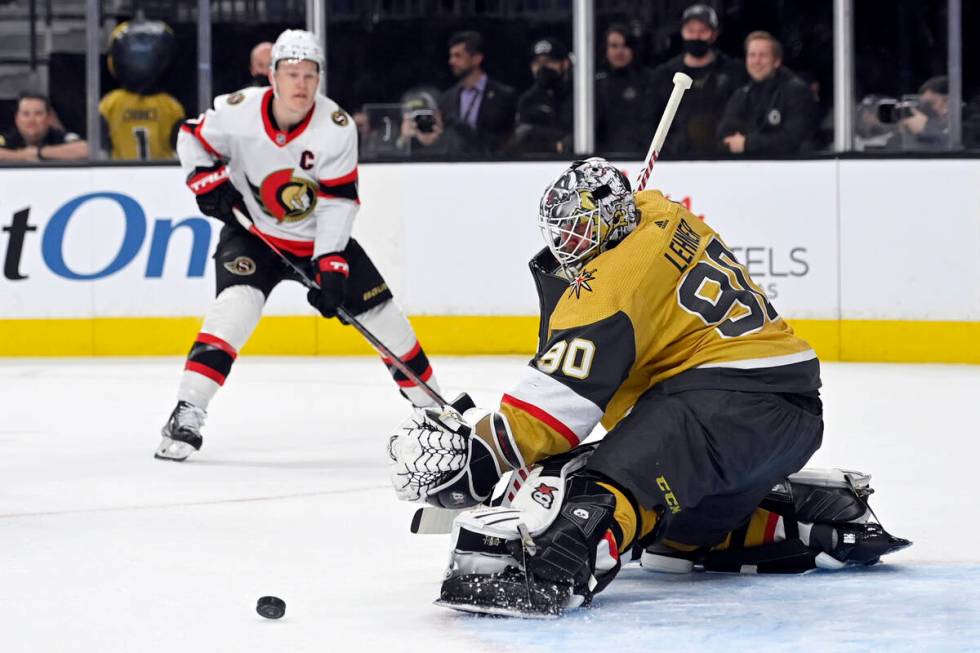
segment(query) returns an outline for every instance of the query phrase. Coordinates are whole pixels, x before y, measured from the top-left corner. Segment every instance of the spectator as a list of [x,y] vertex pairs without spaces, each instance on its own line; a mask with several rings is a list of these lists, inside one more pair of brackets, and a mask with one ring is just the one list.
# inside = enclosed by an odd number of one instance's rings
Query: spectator
[[599,72],[596,76],[596,115],[597,149],[606,152],[633,154],[645,154],[656,126],[653,105],[653,71],[639,65],[636,59],[635,41],[625,24],[614,24],[606,30],[604,39],[605,47],[606,70]]
[[157,79],[169,64],[174,54],[176,43],[173,33],[166,24],[158,21],[136,20],[122,23],[113,31],[110,41],[110,69],[123,87],[109,92],[100,101],[99,110],[102,117],[112,158],[126,160],[162,160],[174,158],[177,130],[186,116],[183,107],[176,98],[156,88]]
[[250,64],[249,71],[252,81],[251,86],[262,87],[270,86],[269,72],[273,43],[266,41],[259,43],[252,48],[250,55]]
[[76,134],[59,129],[54,124],[54,115],[49,99],[43,95],[32,93],[22,93],[18,100],[14,129],[0,136],[0,161],[34,161],[84,159],[88,157],[88,144]]
[[531,88],[522,94],[518,101],[515,132],[511,149],[515,153],[563,153],[571,150],[573,123],[573,105],[572,86],[569,73],[571,65],[566,46],[556,39],[546,38],[536,42],[532,49],[531,71],[535,81]]
[[739,61],[720,52],[714,45],[720,33],[720,26],[717,14],[713,8],[703,4],[696,4],[687,8],[682,15],[681,34],[684,52],[654,69],[654,100],[651,106],[653,119],[658,121],[673,87],[673,77],[676,72],[684,72],[692,78],[693,84],[679,107],[670,137],[665,143],[664,152],[670,156],[711,157],[718,153],[716,133],[727,102],[736,89],[748,81],[744,67]]
[[474,30],[455,33],[449,40],[449,65],[453,74],[459,81],[439,97],[440,108],[446,124],[446,130],[454,133],[453,143],[457,153],[478,156],[486,156],[498,153],[512,132],[515,108],[515,91],[511,87],[489,78],[482,68],[484,57],[482,37]]
[[815,104],[810,90],[802,80],[782,66],[782,49],[780,43],[768,32],[756,31],[749,34],[745,40],[746,66],[751,81],[737,90],[728,102],[718,133],[725,151],[735,154],[787,154],[805,150],[814,128]]
[[905,142],[911,146],[907,149],[922,149],[941,150],[949,148],[949,123],[948,78],[944,76],[937,76],[926,81],[919,89],[919,97],[918,106],[909,107],[906,117],[899,120],[900,127],[906,136]]

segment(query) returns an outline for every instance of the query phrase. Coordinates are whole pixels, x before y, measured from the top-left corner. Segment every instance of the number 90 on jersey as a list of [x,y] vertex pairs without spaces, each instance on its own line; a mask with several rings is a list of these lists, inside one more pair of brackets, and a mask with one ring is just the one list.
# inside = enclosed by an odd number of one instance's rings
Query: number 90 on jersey
[[560,370],[565,376],[581,380],[586,378],[590,375],[596,348],[592,341],[582,338],[575,338],[569,341],[561,340],[554,343],[547,352],[540,357],[537,362],[537,367],[540,371],[550,375]]

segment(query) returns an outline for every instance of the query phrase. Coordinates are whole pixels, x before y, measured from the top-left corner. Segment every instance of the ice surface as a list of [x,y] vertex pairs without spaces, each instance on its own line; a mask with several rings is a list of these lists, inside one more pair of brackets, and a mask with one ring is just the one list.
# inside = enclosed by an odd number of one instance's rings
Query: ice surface
[[[384,451],[388,434],[408,413],[380,362],[369,359],[242,358],[212,406],[202,451],[183,465],[153,460],[159,429],[171,409],[182,361],[169,359],[8,360],[0,362],[0,652],[343,651],[555,651],[980,650],[980,553],[976,482],[980,366],[825,364],[826,442],[810,464],[855,468],[873,474],[873,504],[887,529],[916,543],[875,568],[783,578],[711,575],[667,577],[628,567],[591,608],[550,623],[470,617],[432,606],[447,556],[445,537],[408,534],[413,505],[397,503],[387,485]],[[466,388],[483,405],[495,402],[525,362],[519,358],[434,358],[435,367],[449,395]],[[267,622],[253,611],[258,596],[277,594],[288,603],[285,619]]]

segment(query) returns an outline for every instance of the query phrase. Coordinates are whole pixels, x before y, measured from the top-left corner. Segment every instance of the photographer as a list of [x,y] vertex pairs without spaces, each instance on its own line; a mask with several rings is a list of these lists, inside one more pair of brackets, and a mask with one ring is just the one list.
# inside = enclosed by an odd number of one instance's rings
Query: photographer
[[945,150],[949,147],[948,80],[943,76],[936,76],[923,83],[916,96],[903,96],[902,100],[874,95],[864,98],[858,107],[857,136],[856,144],[859,149],[901,151]]
[[402,96],[402,119],[399,136],[396,142],[397,151],[412,158],[435,158],[444,157],[457,150],[458,140],[453,132],[446,131],[442,113],[439,109],[435,94],[432,90],[422,88],[409,90]]
[[949,141],[948,92],[948,79],[944,76],[937,76],[926,81],[919,89],[919,101],[916,106],[909,106],[907,112],[903,113],[899,121],[900,129],[911,138],[914,149],[947,149]]

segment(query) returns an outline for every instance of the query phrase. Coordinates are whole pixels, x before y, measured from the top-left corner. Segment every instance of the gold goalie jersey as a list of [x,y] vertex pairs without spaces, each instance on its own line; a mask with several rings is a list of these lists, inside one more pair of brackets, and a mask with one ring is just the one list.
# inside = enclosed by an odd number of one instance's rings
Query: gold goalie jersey
[[555,260],[546,249],[532,262],[542,306],[539,351],[516,386],[503,396],[501,407],[527,464],[578,445],[599,422],[610,430],[627,414],[641,395],[652,388],[668,394],[690,389],[718,389],[809,394],[819,388],[819,362],[809,345],[793,333],[716,232],[679,204],[668,201],[656,190],[635,194],[640,224],[621,243],[590,261],[572,282],[547,273],[555,268]]

